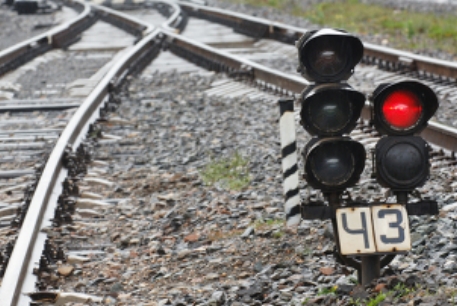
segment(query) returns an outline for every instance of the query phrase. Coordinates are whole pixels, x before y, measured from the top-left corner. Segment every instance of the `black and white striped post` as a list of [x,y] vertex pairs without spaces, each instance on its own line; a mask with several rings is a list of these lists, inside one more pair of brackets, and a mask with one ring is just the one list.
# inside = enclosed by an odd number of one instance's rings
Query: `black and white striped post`
[[298,225],[301,219],[300,206],[299,181],[297,159],[296,132],[295,131],[294,104],[294,100],[290,99],[279,99],[280,115],[280,137],[282,158],[283,186],[285,201],[286,224],[288,227]]

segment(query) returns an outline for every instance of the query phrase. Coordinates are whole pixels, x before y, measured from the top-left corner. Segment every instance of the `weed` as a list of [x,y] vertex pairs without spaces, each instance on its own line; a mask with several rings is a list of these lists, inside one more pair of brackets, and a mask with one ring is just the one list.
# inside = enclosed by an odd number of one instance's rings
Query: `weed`
[[221,187],[232,190],[240,190],[247,187],[250,182],[250,178],[248,168],[249,160],[244,158],[237,151],[234,155],[228,158],[222,158],[218,160],[212,160],[200,173],[204,182],[209,185],[220,184]]
[[283,226],[285,222],[285,220],[281,219],[269,219],[265,220],[258,220],[253,223],[254,228],[257,229],[262,230],[270,228],[276,226]]
[[388,291],[393,295],[395,292],[395,297],[401,297],[406,296],[416,291],[417,288],[415,287],[412,288],[406,287],[404,283],[398,283],[393,289],[392,291]]
[[335,285],[335,286],[323,288],[321,288],[317,294],[318,295],[335,295],[338,288],[339,287]]
[[380,304],[380,303],[386,299],[387,295],[385,293],[380,292],[378,295],[373,298],[371,298],[367,301],[366,305],[369,306],[376,306]]
[[272,237],[276,239],[279,239],[283,237],[285,233],[282,231],[276,231],[272,233]]
[[351,297],[349,300],[349,305],[352,306],[361,306],[362,304],[362,303],[359,298],[355,299]]

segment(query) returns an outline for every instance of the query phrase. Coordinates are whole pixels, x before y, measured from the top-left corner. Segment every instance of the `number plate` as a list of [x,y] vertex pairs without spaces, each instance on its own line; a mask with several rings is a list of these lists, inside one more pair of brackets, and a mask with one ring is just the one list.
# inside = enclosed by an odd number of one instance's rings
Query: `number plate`
[[356,207],[340,208],[336,210],[336,216],[341,254],[346,255],[381,253],[394,253],[407,251],[411,249],[410,233],[409,229],[408,216],[404,205],[396,204],[386,204],[367,207]]

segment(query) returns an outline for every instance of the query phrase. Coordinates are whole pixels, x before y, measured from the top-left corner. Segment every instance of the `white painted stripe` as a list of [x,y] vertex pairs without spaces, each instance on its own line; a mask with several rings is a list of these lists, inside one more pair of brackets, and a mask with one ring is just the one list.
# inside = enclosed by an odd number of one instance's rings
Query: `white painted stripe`
[[292,112],[286,112],[281,116],[280,121],[280,130],[281,148],[283,148],[288,145],[296,141],[294,113]]
[[[287,111],[280,117],[280,129],[281,149],[296,142],[295,123],[295,112]],[[283,188],[284,194],[291,190],[298,189],[299,183],[298,171],[283,180]],[[282,159],[282,168],[283,174],[289,169],[296,165],[297,165],[297,151],[283,158]],[[284,202],[286,215],[290,213],[292,209],[300,204],[300,195],[298,194]],[[295,226],[299,224],[301,220],[301,214],[299,213],[296,215],[288,217],[286,224],[288,226]]]
[[294,166],[296,163],[297,165],[297,153],[295,152],[282,159],[282,169],[283,173]]
[[283,184],[284,196],[288,191],[293,190],[298,188],[299,183],[298,170],[294,175],[290,176],[284,180]]
[[297,195],[288,199],[285,204],[286,209],[286,213],[290,212],[294,207],[300,204],[300,197],[298,193]]
[[287,227],[298,226],[301,221],[301,215],[299,214],[296,215],[291,217],[286,221],[286,225]]
[[[296,205],[297,207],[300,203],[300,199],[299,195],[296,195],[288,200],[285,204],[285,208],[286,216]],[[301,215],[299,212],[298,214],[291,216],[286,220],[286,224],[288,227],[291,226],[295,226],[299,224],[301,220]]]

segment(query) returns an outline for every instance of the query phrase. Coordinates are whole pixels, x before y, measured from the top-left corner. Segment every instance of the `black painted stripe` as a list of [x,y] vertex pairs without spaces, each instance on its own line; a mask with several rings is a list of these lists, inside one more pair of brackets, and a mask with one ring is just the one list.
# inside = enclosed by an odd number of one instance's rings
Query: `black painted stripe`
[[297,188],[290,190],[286,192],[285,196],[285,200],[287,203],[287,199],[288,200],[294,196],[298,195],[299,193],[299,189]]
[[283,173],[283,178],[285,179],[294,174],[298,171],[298,167],[296,163],[295,165],[288,169]]
[[293,207],[292,208],[286,215],[286,219],[288,219],[294,216],[301,214],[300,209],[300,205],[297,205]]
[[288,111],[293,112],[294,108],[294,100],[290,99],[281,99],[278,101],[280,108],[280,114],[281,116],[286,112]]
[[297,149],[296,145],[296,141],[295,141],[281,149],[282,157],[284,158],[291,154],[295,153]]

